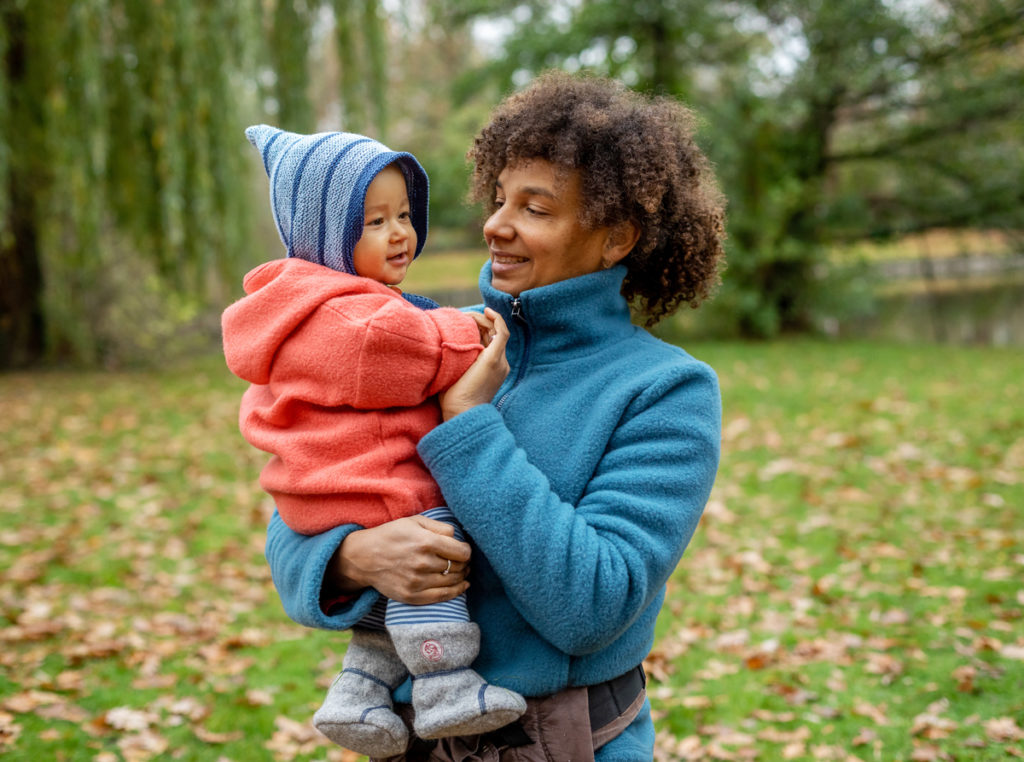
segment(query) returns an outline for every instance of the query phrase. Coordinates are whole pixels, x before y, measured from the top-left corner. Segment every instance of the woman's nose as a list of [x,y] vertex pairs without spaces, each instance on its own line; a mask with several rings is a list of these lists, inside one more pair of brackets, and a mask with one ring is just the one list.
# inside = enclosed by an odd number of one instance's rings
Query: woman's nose
[[503,206],[497,209],[488,217],[483,226],[483,233],[486,240],[497,238],[507,239],[511,237],[511,229],[505,220],[503,214]]

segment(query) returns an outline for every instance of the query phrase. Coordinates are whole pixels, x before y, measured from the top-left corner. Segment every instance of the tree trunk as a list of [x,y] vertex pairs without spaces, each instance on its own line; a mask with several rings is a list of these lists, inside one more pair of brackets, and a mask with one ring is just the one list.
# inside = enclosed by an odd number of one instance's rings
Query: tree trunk
[[[16,160],[9,164],[6,219],[0,221],[0,369],[23,367],[41,359],[45,348],[44,312],[42,303],[43,283],[37,230],[34,191],[38,184],[35,178],[24,176],[25,162]],[[15,93],[26,78],[27,54],[25,40],[25,19],[22,12],[9,7],[2,15],[2,21],[7,29],[8,45],[3,60],[3,70],[10,92]],[[12,125],[18,123],[12,115],[8,115]]]

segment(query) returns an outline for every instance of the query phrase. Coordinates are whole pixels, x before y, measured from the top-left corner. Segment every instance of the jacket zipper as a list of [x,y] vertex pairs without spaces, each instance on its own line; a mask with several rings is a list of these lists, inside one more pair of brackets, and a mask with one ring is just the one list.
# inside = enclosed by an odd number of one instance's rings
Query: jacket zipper
[[509,396],[522,378],[528,363],[530,346],[528,325],[522,311],[522,304],[519,297],[513,297],[511,301],[511,317],[523,328],[523,349],[515,378],[512,383],[505,392],[495,404],[496,409],[500,410]]

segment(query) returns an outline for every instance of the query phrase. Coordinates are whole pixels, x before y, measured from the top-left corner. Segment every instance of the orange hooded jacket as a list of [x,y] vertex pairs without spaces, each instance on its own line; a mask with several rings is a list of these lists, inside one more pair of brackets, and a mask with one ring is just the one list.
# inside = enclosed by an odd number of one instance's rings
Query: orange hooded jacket
[[313,535],[342,524],[374,526],[443,504],[442,494],[415,450],[420,437],[442,421],[436,395],[460,378],[482,349],[475,320],[453,308],[421,310],[381,283],[294,258],[266,262],[246,275],[243,285],[247,295],[227,308],[222,317],[225,358],[233,373],[252,384],[242,397],[239,421],[241,432],[252,445],[273,455],[259,477],[261,485],[274,499],[283,520],[297,532]]

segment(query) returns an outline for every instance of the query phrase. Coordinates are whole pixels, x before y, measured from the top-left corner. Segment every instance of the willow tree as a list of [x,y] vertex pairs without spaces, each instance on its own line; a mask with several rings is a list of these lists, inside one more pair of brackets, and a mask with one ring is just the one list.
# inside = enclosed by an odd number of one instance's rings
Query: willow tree
[[[224,299],[223,283],[237,284],[240,264],[253,244],[247,181],[253,168],[251,150],[241,135],[246,124],[267,118],[295,131],[317,128],[308,98],[310,37],[331,6],[327,0],[165,0],[159,4],[134,0],[0,0],[0,368],[26,365],[43,358],[94,363],[109,357],[118,332],[130,332],[155,314],[176,307],[187,309]],[[362,42],[364,57],[347,65],[370,73],[370,81],[358,92],[360,103],[384,102],[386,70],[374,62],[382,60],[384,19],[370,0],[334,4],[348,15],[338,18]],[[367,115],[381,130],[386,116],[379,107]]]
[[236,258],[246,242],[245,201],[237,191],[241,153],[237,144],[239,75],[248,55],[244,38],[255,4],[170,2],[148,3],[114,0],[50,0],[46,3],[9,1],[0,4],[4,50],[0,81],[4,102],[0,149],[3,158],[0,204],[0,365],[24,365],[46,355],[95,363],[106,352],[104,327],[117,320],[118,301],[148,289],[155,295],[165,288],[202,296],[213,278]]

